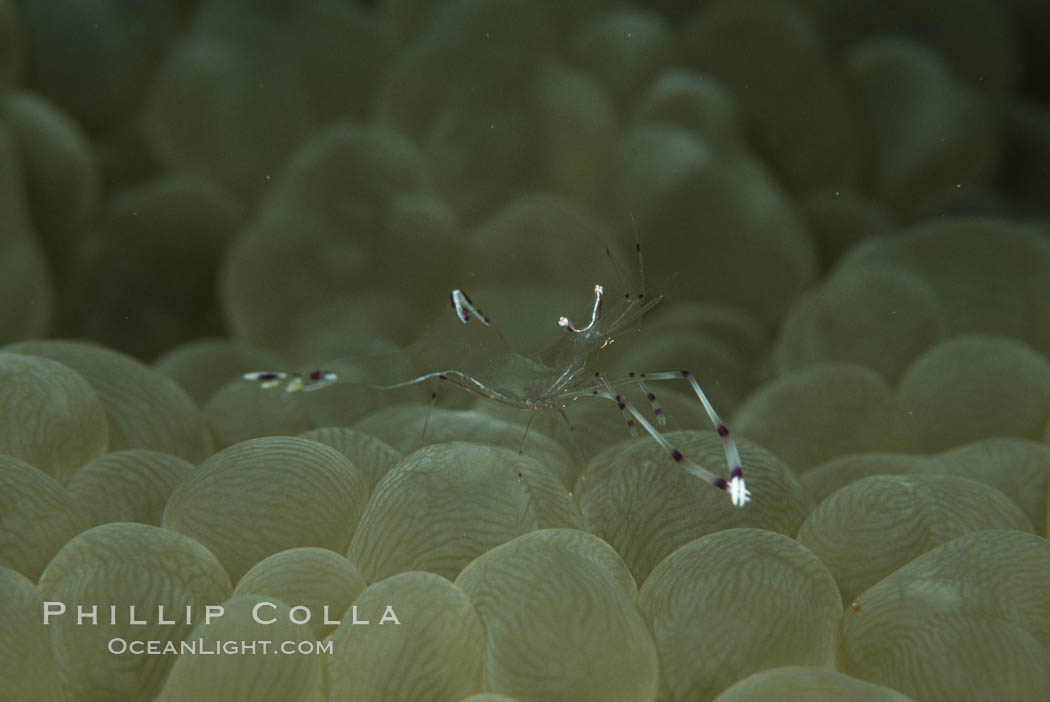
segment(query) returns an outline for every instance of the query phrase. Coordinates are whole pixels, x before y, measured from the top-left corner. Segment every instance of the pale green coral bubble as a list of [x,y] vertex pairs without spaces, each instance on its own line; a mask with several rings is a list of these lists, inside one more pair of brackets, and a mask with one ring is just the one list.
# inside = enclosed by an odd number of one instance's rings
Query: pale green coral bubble
[[898,385],[896,396],[901,411],[907,413],[907,428],[915,444],[925,452],[941,451],[979,439],[1006,436],[1037,439],[1050,413],[1046,400],[1050,395],[1050,360],[1024,343],[1011,339],[975,334],[955,337],[934,347],[915,360],[904,373]]
[[35,581],[56,552],[83,528],[83,520],[69,492],[46,474],[25,462],[6,456],[0,456],[0,566],[10,567]]
[[371,702],[411,702],[424,699],[434,702],[456,702],[483,688],[483,659],[486,639],[481,620],[465,594],[448,580],[432,573],[404,572],[371,585],[355,598],[353,608],[330,638],[335,654],[324,659],[329,698]]
[[807,518],[799,530],[798,539],[822,559],[837,580],[844,601],[850,602],[869,587],[915,558],[939,545],[971,531],[1000,528],[1032,532],[1034,527],[1019,506],[998,490],[976,481],[949,475],[878,475],[859,480],[839,490],[823,501]]
[[657,653],[652,638],[634,604],[633,585],[626,567],[605,542],[589,534],[568,529],[548,529],[530,533],[486,552],[465,568],[455,581],[464,590],[482,618],[487,636],[485,671],[487,689],[523,702],[650,701],[656,699],[658,671]]
[[[611,446],[590,461],[577,482],[575,493],[588,528],[614,546],[627,563],[638,583],[644,581],[654,567],[677,548],[705,534],[733,527],[756,527],[794,536],[812,506],[797,479],[784,462],[769,452],[745,439],[738,439],[744,471],[754,498],[743,510],[733,507],[722,492],[684,470],[650,437],[639,438]],[[725,460],[721,439],[716,433],[707,431],[677,431],[667,433],[667,439],[689,459],[716,472],[724,470]]]
[[305,439],[290,437],[270,437],[245,441],[223,450],[203,462],[193,474],[176,488],[169,499],[163,517],[163,526],[197,539],[218,555],[235,583],[255,563],[276,552],[299,546],[316,546],[344,553],[368,499],[368,485],[364,474],[343,455],[330,447]]
[[109,424],[109,449],[141,448],[169,453],[193,462],[201,461],[213,451],[212,439],[198,408],[191,398],[173,381],[129,356],[88,342],[61,340],[20,341],[7,346],[4,350],[57,360],[83,376],[93,386],[105,409]]
[[[251,595],[236,595],[223,603],[223,615],[211,621],[199,623],[185,639],[203,650],[212,650],[232,643],[236,647],[252,644],[254,649],[233,649],[234,653],[208,655],[199,653],[178,656],[155,702],[178,702],[207,699],[234,702],[323,702],[321,665],[323,653],[318,653],[317,643],[309,626],[294,623],[288,605]],[[270,645],[264,650],[262,641]]]
[[[49,624],[55,654],[67,698],[76,699],[118,698],[136,702],[147,702],[155,697],[173,661],[169,655],[119,655],[110,652],[109,644],[115,639],[142,641],[178,642],[188,634],[194,622],[204,615],[204,606],[218,604],[229,596],[231,587],[228,576],[214,555],[198,542],[169,530],[137,523],[110,523],[87,530],[68,542],[50,562],[39,581],[45,601],[64,604],[65,613],[53,616]],[[131,606],[135,607],[134,618],[146,624],[131,624]],[[88,616],[95,611],[94,623],[89,617],[79,622],[80,614]]]
[[107,449],[109,432],[105,409],[97,394],[88,381],[67,366],[50,359],[14,353],[0,352],[0,404],[3,408],[4,423],[0,425],[0,453],[26,461],[64,485],[78,467],[103,453]]
[[214,393],[226,383],[244,373],[263,368],[279,367],[280,363],[272,353],[239,340],[214,338],[197,340],[183,344],[167,351],[153,362],[152,367],[176,381],[202,408]]
[[[542,463],[567,487],[571,485],[579,468],[566,449],[556,441],[540,432],[527,431],[525,425],[519,422],[527,413],[518,410],[509,420],[480,410],[458,410],[415,404],[392,405],[369,415],[354,425],[354,429],[379,437],[406,455],[422,443],[433,444],[452,441],[467,441],[486,444],[516,451],[521,450],[525,454]],[[471,398],[467,394],[456,391],[457,396]]]
[[405,570],[427,570],[453,579],[465,565],[488,550],[529,531],[545,527],[580,526],[581,518],[572,497],[547,467],[535,459],[504,448],[461,442],[429,445],[409,455],[379,482],[355,533],[347,557],[360,568],[365,580],[374,581]]
[[839,665],[841,671],[898,689],[917,699],[939,701],[1005,699],[1041,699],[1050,682],[1050,670],[1045,651],[1050,639],[1050,604],[1043,585],[1050,579],[1050,546],[1044,538],[1018,531],[988,530],[967,534],[925,553],[865,591],[847,611],[841,627]]
[[661,699],[710,699],[737,680],[763,669],[787,665],[834,666],[837,628],[842,614],[842,604],[835,581],[828,569],[811,551],[787,536],[759,529],[730,529],[696,539],[675,551],[656,567],[639,590],[638,605],[654,637],[661,661]]
[[374,487],[383,476],[401,462],[403,458],[402,453],[380,439],[367,433],[344,427],[324,427],[303,432],[300,436],[332,447],[344,455],[368,475],[370,490]]
[[4,622],[0,630],[0,699],[24,702],[62,702],[64,698],[51,645],[50,632],[41,623],[41,613],[44,609],[43,594],[23,575],[0,565],[0,621]]
[[105,454],[81,466],[74,474],[67,487],[71,495],[90,526],[111,522],[137,522],[159,526],[167,500],[175,487],[195,470],[195,465],[176,456],[142,449],[130,449]]
[[310,612],[310,626],[317,639],[321,639],[335,628],[335,624],[327,624],[326,621],[338,623],[349,605],[367,586],[356,568],[343,556],[327,549],[312,547],[298,547],[276,553],[258,562],[241,577],[234,591],[234,595],[250,594],[268,598],[275,598],[291,606],[306,606]]
[[827,668],[796,666],[786,666],[753,674],[734,684],[716,698],[714,702],[767,702],[772,699],[781,702],[891,702],[913,702],[910,698],[895,690],[851,677]]
[[753,440],[776,454],[800,473],[820,463],[841,455],[871,451],[901,451],[910,448],[904,428],[905,419],[897,404],[892,388],[880,374],[859,364],[839,362],[821,362],[787,373],[760,387],[746,399],[731,418],[730,424],[737,433]]

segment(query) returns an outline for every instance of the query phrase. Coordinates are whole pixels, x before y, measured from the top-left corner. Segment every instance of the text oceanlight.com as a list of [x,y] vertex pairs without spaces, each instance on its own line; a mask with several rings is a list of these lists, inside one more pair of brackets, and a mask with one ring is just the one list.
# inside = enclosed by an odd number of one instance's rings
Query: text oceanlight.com
[[128,640],[121,638],[111,638],[107,645],[109,652],[116,655],[259,655],[273,654],[294,655],[331,655],[334,649],[332,640],[312,641],[284,641],[276,643],[270,640],[215,641],[201,638],[181,641],[139,640]]

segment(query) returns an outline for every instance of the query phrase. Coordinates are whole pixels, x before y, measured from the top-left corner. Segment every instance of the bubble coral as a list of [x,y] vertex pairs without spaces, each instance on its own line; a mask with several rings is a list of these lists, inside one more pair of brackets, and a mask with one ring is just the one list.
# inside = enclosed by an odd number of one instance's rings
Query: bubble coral
[[780,702],[840,702],[844,700],[851,702],[913,702],[910,698],[895,690],[860,680],[826,668],[799,666],[785,666],[753,674],[731,686],[716,698],[714,702],[763,702],[774,699]]
[[821,558],[838,582],[844,601],[850,602],[875,583],[922,554],[965,533],[985,529],[1011,529],[1032,532],[1032,524],[1018,505],[997,490],[977,481],[949,475],[877,475],[854,482],[829,496],[808,516],[798,531],[798,540]]
[[576,62],[596,78],[607,93],[621,106],[629,104],[642,86],[659,70],[667,66],[672,60],[672,30],[668,20],[658,13],[639,6],[629,7],[614,7],[585,19],[570,39],[571,53]]
[[997,437],[974,442],[947,451],[932,457],[926,470],[931,473],[942,473],[975,480],[987,484],[1011,498],[1025,513],[1038,533],[1047,536],[1047,502],[1050,483],[1050,446],[1036,441],[1015,438]]
[[175,381],[202,407],[217,390],[231,380],[256,368],[279,367],[279,363],[272,353],[239,340],[211,338],[192,341],[169,349],[153,362],[152,367]]
[[224,250],[233,238],[241,217],[239,206],[230,193],[193,173],[173,173],[147,179],[119,188],[111,188],[104,208],[91,228],[90,236],[81,236],[68,247],[70,261],[63,281],[67,305],[64,335],[93,339],[141,359],[152,359],[169,348],[193,338],[223,333],[217,309],[216,285],[201,283],[214,279]]
[[[107,645],[114,638],[133,640],[181,641],[193,627],[185,618],[186,606],[197,618],[203,615],[205,605],[219,604],[229,596],[231,588],[226,572],[208,549],[184,536],[165,529],[136,523],[110,523],[86,530],[67,543],[50,562],[40,579],[40,588],[46,601],[64,603],[66,611],[48,623],[64,690],[68,699],[116,698],[137,702],[153,700],[173,662],[171,657],[158,655],[129,656],[113,655]],[[95,606],[96,619],[79,622],[78,605],[89,614]],[[159,606],[174,623],[161,625]],[[148,623],[131,624],[131,605],[137,609],[135,617]]]
[[4,421],[0,426],[0,453],[23,460],[45,472],[61,484],[65,484],[78,467],[103,453],[108,447],[109,433],[105,409],[97,394],[88,381],[67,366],[51,359],[0,351],[0,404]]
[[224,448],[249,439],[278,435],[295,435],[319,427],[351,424],[374,409],[376,400],[374,394],[352,383],[335,384],[321,393],[260,392],[259,388],[238,377],[219,388],[202,408],[218,447]]
[[25,61],[24,50],[24,34],[19,15],[14,3],[10,0],[0,0],[0,90],[6,89],[17,83],[23,70]]
[[466,566],[456,580],[481,617],[488,638],[485,653],[485,688],[523,702],[654,701],[658,682],[657,655],[653,640],[634,604],[634,582],[622,561],[609,545],[592,535],[570,529],[547,529],[527,534],[488,551]]
[[995,110],[976,89],[959,78],[950,65],[931,46],[897,34],[866,38],[849,47],[844,62],[846,81],[866,119],[861,124],[868,128],[863,140],[870,144],[870,188],[874,195],[907,220],[937,212],[984,186],[992,175],[999,149]]
[[822,38],[810,16],[790,4],[769,2],[745,5],[724,2],[706,4],[685,23],[679,43],[687,64],[726,83],[737,100],[740,115],[757,150],[763,154],[792,190],[803,192],[821,187],[857,184],[860,180],[865,156],[848,100]]
[[23,575],[0,565],[0,622],[4,623],[0,630],[0,699],[28,702],[62,702],[65,698],[60,684],[48,630],[40,624],[40,613],[44,609],[42,593]]
[[327,549],[312,547],[298,547],[276,553],[256,563],[239,579],[233,595],[255,595],[271,600],[276,599],[291,606],[309,608],[309,626],[318,640],[332,632],[336,626],[326,624],[325,620],[338,622],[350,604],[367,586],[357,569],[343,556]]
[[366,580],[372,582],[406,570],[427,570],[453,579],[465,565],[493,548],[531,530],[549,527],[580,526],[581,518],[572,497],[549,468],[536,459],[505,448],[456,441],[426,446],[409,455],[379,481],[350,544],[348,558],[358,566]]
[[83,520],[69,492],[45,473],[18,459],[0,455],[0,547],[0,566],[8,567],[35,581],[56,552],[83,528]]
[[1036,228],[1013,220],[987,217],[944,216],[923,221],[889,236],[870,239],[848,252],[841,262],[841,269],[882,267],[900,274],[912,274],[933,290],[946,326],[946,337],[974,333],[1011,338],[1029,345],[1045,355],[1050,354],[1050,301],[1045,293],[1050,286],[1050,241]]
[[1050,413],[1045,399],[1050,396],[1050,360],[1023,343],[1014,340],[980,335],[966,335],[953,338],[931,349],[913,362],[900,379],[896,393],[899,406],[908,416],[907,428],[917,446],[927,452],[940,451],[983,438],[1009,436],[1038,439]]
[[81,466],[69,481],[68,490],[90,526],[111,522],[136,522],[160,526],[166,502],[177,485],[196,470],[194,465],[178,457],[158,452],[139,449],[130,449],[104,454]]
[[60,270],[65,268],[78,237],[94,218],[101,200],[102,176],[100,165],[92,145],[77,123],[47,100],[29,91],[14,91],[0,97],[0,114],[8,123],[17,141],[25,184],[27,206],[35,229],[52,265],[57,264]]
[[344,455],[367,475],[370,490],[374,488],[381,478],[402,461],[403,455],[384,441],[367,433],[344,427],[323,427],[303,432],[300,436],[332,447]]
[[193,462],[200,461],[212,452],[212,440],[198,408],[185,392],[171,380],[130,357],[88,342],[48,340],[18,342],[7,346],[3,350],[54,359],[73,369],[91,384],[105,408],[109,427],[109,449],[141,448],[169,453]]
[[845,673],[895,688],[917,699],[939,702],[999,699],[1042,700],[1050,686],[1050,667],[1045,650],[1050,640],[1050,604],[1044,584],[1050,579],[1050,546],[1043,537],[1012,530],[986,530],[964,535],[920,556],[867,590],[847,611],[841,626],[839,668]]
[[458,410],[415,404],[397,404],[373,413],[354,424],[354,429],[380,438],[404,453],[410,452],[422,442],[428,445],[451,441],[468,440],[523,452],[542,463],[567,487],[572,486],[578,468],[567,450],[559,443],[541,432],[526,431],[526,427],[517,421],[523,414],[520,410],[511,415],[514,419],[506,419],[478,409]]
[[[789,468],[774,455],[745,439],[738,439],[742,460],[754,498],[745,509],[737,509],[727,502],[722,494],[668,460],[665,452],[648,436],[609,446],[589,462],[578,480],[575,492],[587,528],[613,546],[626,562],[637,582],[644,582],[654,567],[678,548],[705,534],[733,527],[754,527],[794,535],[810,509],[809,500]],[[667,438],[687,456],[702,466],[721,466],[725,461],[720,437],[712,431],[689,431],[668,432]]]
[[[180,15],[183,9],[177,3],[167,2],[125,6],[91,0],[64,7],[45,3],[19,3],[26,31],[30,81],[45,95],[93,131],[102,131],[111,126],[128,120],[146,95],[165,52],[183,24]],[[83,27],[93,27],[96,31],[84,32]]]
[[616,144],[604,204],[609,217],[632,224],[647,235],[644,241],[649,279],[670,281],[681,272],[679,289],[661,290],[682,298],[727,303],[749,312],[764,323],[775,324],[786,311],[794,297],[810,284],[816,273],[816,249],[798,211],[763,163],[744,149],[726,150],[680,127],[661,123],[638,126],[622,136]]
[[948,326],[945,314],[932,286],[913,273],[884,267],[844,267],[800,297],[792,307],[781,328],[775,353],[775,364],[780,374],[822,361],[842,361],[863,365],[879,372],[887,381],[894,382],[914,359],[946,336]]
[[215,553],[235,583],[254,564],[271,554],[298,546],[317,546],[344,554],[368,498],[367,481],[362,471],[336,450],[319,443],[296,437],[269,437],[240,442],[209,457],[185,480],[178,485],[167,502],[163,518],[164,527],[194,538]]
[[[309,625],[294,624],[290,619],[288,605],[248,595],[237,595],[223,603],[224,615],[212,621],[199,623],[187,638],[206,650],[212,650],[227,642],[250,642],[259,647],[262,640],[271,642],[270,655],[249,652],[239,655],[181,655],[177,658],[155,702],[177,702],[210,699],[234,702],[281,702],[287,700],[302,702],[323,702],[320,656],[303,654],[289,655],[273,655],[277,646],[315,643]],[[260,603],[268,603],[259,618],[277,620],[267,624],[257,622],[253,617],[253,608]]]
[[896,404],[892,389],[881,375],[863,366],[841,362],[821,362],[782,375],[757,390],[745,400],[732,417],[730,424],[738,434],[746,436],[775,453],[796,471],[802,472],[815,465],[840,455],[868,451],[901,451],[910,447],[905,440],[902,415]]
[[4,236],[0,237],[0,259],[4,271],[0,278],[0,296],[6,303],[0,307],[0,342],[45,334],[51,322],[54,293],[51,277],[43,250],[37,242],[31,223],[26,196],[23,169],[19,159],[14,131],[5,120],[0,120],[0,209],[4,214]]
[[831,573],[810,550],[787,536],[759,529],[729,529],[696,539],[676,550],[656,567],[643,584],[638,595],[638,606],[654,638],[660,659],[661,699],[710,699],[734,682],[759,670],[786,665],[834,666],[836,637],[843,606]]
[[841,488],[861,479],[877,475],[893,475],[921,473],[927,470],[929,462],[928,457],[906,453],[877,452],[866,452],[841,456],[822,463],[804,472],[800,478],[816,506]]
[[[430,194],[428,169],[418,149],[403,136],[374,125],[337,121],[316,132],[296,149],[276,176],[249,222],[226,253],[220,280],[223,309],[235,335],[291,356],[318,344],[312,339],[327,327],[385,338],[402,339],[419,323],[416,307],[406,303],[409,294],[428,290],[436,271],[432,263],[437,256],[456,262],[455,219],[445,206]],[[411,281],[399,286],[391,281]]]
[[[485,632],[478,614],[462,590],[438,575],[422,572],[404,572],[371,585],[354,600],[355,611],[347,614],[331,638],[335,654],[324,659],[326,679],[330,699],[342,699],[366,702],[410,702],[423,699],[439,702],[457,702],[482,688]],[[381,622],[389,605],[400,623]],[[369,621],[368,625],[354,624],[355,619]]]

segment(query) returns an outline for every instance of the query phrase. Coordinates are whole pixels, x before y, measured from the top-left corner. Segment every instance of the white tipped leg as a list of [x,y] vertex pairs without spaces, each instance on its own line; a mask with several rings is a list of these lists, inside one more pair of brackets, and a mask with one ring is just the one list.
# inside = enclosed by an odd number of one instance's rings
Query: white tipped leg
[[315,370],[305,374],[274,371],[256,371],[242,374],[242,379],[258,382],[262,389],[270,389],[283,385],[286,392],[311,391],[325,387],[337,381],[339,377],[334,372],[322,370]]
[[693,374],[687,370],[676,372],[645,373],[645,378],[651,380],[659,380],[686,379],[703,406],[711,422],[721,439],[726,459],[730,472],[730,481],[719,479],[722,483],[716,485],[729,492],[734,506],[742,507],[751,501],[751,492],[747,489],[743,474],[742,462],[738,448],[728,428],[719,416],[706,396]]
[[480,322],[486,326],[490,326],[490,321],[479,308],[475,307],[467,294],[462,289],[456,289],[450,292],[450,299],[453,309],[462,323],[467,323],[470,319],[472,314],[477,317]]
[[255,371],[242,374],[243,380],[258,382],[262,389],[270,389],[281,385],[287,377],[287,373],[276,371]]
[[728,492],[733,506],[742,507],[750,501],[750,493],[744,484],[742,475],[733,477],[729,482],[709,471],[687,458],[664,437],[630,402],[625,396],[613,393],[608,390],[592,390],[593,394],[615,402],[631,416],[633,420],[643,427],[672,458],[675,462],[682,466],[686,471],[720,489]]

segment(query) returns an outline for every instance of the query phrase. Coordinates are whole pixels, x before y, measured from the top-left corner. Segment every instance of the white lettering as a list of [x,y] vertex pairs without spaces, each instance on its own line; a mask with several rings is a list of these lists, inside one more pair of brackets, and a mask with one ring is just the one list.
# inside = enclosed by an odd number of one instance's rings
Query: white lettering
[[221,605],[206,605],[205,610],[205,624],[211,623],[213,619],[221,618],[224,614],[224,607]]
[[252,612],[253,620],[257,623],[265,625],[276,623],[276,617],[263,621],[259,616],[259,611],[262,607],[267,606],[276,610],[276,604],[269,602],[263,601],[258,603],[253,607]]
[[92,605],[90,608],[90,614],[86,614],[83,605],[77,605],[77,624],[82,626],[84,619],[90,618],[92,626],[93,625],[97,624],[97,605]]
[[136,620],[135,615],[135,606],[130,604],[129,609],[129,625],[145,625],[148,623],[144,620]]
[[387,605],[379,623],[381,625],[390,622],[400,625],[400,622],[391,605]]
[[[305,624],[310,622],[311,614],[309,608],[303,605],[298,605],[291,608],[289,612],[289,618],[292,623],[299,624]],[[305,613],[304,619],[300,620],[296,618],[296,614],[297,610]]]
[[66,605],[62,602],[45,601],[44,603],[43,622],[44,625],[48,625],[51,616],[59,616],[65,614],[66,610]]
[[158,605],[158,618],[157,625],[174,625],[176,622],[173,620],[164,620],[164,605]]

